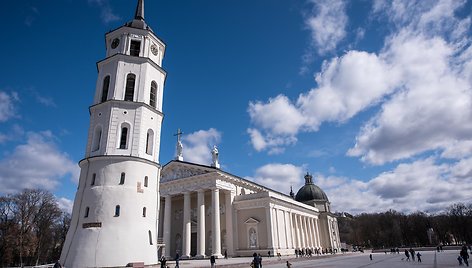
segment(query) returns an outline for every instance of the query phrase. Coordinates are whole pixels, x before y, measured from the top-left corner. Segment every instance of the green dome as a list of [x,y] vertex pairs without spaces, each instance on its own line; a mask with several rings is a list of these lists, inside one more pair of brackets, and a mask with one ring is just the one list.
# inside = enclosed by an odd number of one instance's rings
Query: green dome
[[300,188],[295,197],[295,200],[301,202],[305,202],[315,200],[319,200],[328,201],[328,198],[324,191],[319,187],[312,182],[312,176],[307,173],[305,176],[305,185],[301,188]]

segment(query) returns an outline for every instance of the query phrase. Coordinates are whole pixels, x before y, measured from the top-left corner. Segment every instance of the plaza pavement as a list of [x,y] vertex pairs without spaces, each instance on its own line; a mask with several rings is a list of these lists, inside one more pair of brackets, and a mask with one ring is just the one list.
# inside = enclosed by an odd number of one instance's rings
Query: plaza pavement
[[[427,251],[421,251],[422,257],[422,262],[405,261],[405,254],[398,254],[372,253],[373,257],[372,262],[369,258],[369,252],[363,253],[351,253],[319,256],[310,258],[306,257],[297,258],[291,257],[284,257],[280,260],[276,257],[263,257],[263,268],[285,268],[287,259],[292,264],[292,268],[310,268],[314,267],[319,268],[399,268],[415,267],[420,268],[436,268],[459,267],[457,257],[460,251],[454,250],[447,250],[443,252]],[[249,268],[252,258],[246,257],[242,258],[216,259],[216,268],[237,268],[242,267]],[[180,260],[180,268],[191,268],[210,267],[209,259],[203,260]],[[170,268],[175,268],[175,262],[169,260],[167,263]]]

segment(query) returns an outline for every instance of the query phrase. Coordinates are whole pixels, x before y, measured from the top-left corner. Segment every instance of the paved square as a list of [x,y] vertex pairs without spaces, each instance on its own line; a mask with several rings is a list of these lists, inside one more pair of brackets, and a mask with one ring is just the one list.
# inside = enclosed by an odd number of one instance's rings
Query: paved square
[[[425,251],[421,251],[422,257],[422,262],[406,261],[404,253],[396,254],[373,253],[373,261],[369,259],[369,253],[351,253],[343,255],[339,254],[319,257],[305,258],[290,258],[284,257],[280,261],[275,257],[269,258],[263,257],[263,268],[285,268],[287,259],[292,263],[292,268],[361,268],[365,267],[372,268],[403,268],[407,267],[430,268],[459,267],[457,257],[459,254],[459,250],[449,250],[443,252]],[[229,268],[244,267],[250,267],[251,258],[231,258],[229,259],[218,259],[216,262],[217,267],[225,267]],[[189,268],[210,267],[209,260],[187,260],[180,263],[180,268]],[[167,264],[173,268],[176,264],[171,261]]]

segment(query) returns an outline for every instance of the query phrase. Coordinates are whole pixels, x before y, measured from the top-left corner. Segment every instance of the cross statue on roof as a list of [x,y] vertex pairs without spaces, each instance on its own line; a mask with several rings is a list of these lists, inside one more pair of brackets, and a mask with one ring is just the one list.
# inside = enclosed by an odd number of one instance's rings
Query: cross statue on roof
[[176,160],[183,161],[183,146],[181,140],[181,136],[183,133],[180,128],[179,128],[174,136],[177,136],[176,153]]
[[174,134],[174,136],[177,136],[177,141],[180,141],[181,140],[181,136],[183,133],[180,128],[178,128],[177,133]]

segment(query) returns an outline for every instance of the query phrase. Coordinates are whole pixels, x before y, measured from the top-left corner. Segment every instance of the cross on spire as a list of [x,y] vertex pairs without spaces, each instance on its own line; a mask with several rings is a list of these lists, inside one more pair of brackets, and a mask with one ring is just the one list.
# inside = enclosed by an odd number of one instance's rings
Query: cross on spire
[[172,136],[177,136],[177,141],[180,141],[181,140],[181,136],[183,133],[180,128],[178,128],[177,133],[176,133]]

